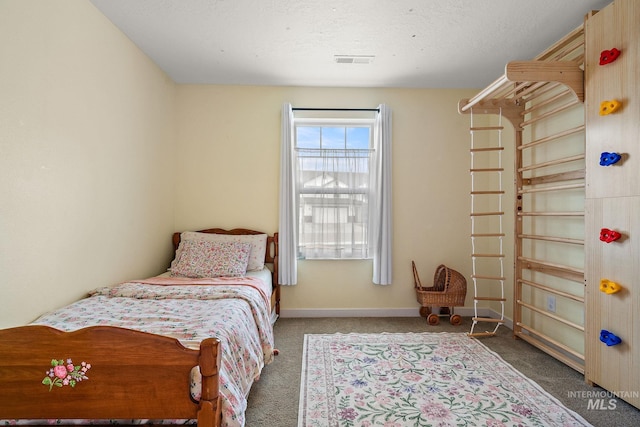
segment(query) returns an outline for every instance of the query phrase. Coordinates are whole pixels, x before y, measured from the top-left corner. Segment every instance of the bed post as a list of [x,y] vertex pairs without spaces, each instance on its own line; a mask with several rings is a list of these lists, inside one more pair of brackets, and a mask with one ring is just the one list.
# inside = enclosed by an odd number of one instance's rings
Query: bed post
[[273,236],[274,247],[273,260],[273,279],[272,283],[275,288],[275,299],[276,297],[275,307],[276,315],[280,316],[280,293],[279,274],[278,270],[279,256],[278,252],[279,252],[278,232],[275,232]]
[[214,427],[220,425],[221,413],[219,391],[219,380],[218,375],[221,362],[221,354],[219,350],[220,341],[214,338],[210,338],[203,341],[200,346],[199,367],[202,376],[201,385],[202,383],[201,397],[199,407],[197,414],[197,425],[203,427]]

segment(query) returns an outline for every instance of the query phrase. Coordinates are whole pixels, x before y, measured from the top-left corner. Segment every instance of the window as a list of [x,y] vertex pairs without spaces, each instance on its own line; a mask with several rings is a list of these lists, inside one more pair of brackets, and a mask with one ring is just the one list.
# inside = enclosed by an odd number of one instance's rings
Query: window
[[294,159],[298,216],[298,258],[309,259],[355,259],[370,258],[369,247],[370,190],[373,155],[373,133],[374,119],[296,119],[294,121]]
[[[372,283],[382,285],[392,284],[393,272],[392,229],[392,136],[391,108],[381,103],[377,109],[355,109],[293,108],[290,103],[283,103],[282,110],[280,168],[278,280],[281,285],[297,285],[297,266],[299,258],[372,259]],[[301,116],[310,112],[327,111],[348,111],[350,116],[337,119]]]

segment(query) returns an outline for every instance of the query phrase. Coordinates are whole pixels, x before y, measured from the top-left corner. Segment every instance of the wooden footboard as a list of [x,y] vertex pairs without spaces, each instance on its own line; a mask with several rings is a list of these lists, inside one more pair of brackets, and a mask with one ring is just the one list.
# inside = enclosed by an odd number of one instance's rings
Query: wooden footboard
[[[220,425],[220,408],[218,374],[221,357],[218,340],[213,338],[202,341],[199,351],[185,348],[176,339],[115,327],[95,326],[72,332],[64,332],[45,326],[26,326],[0,330],[0,419],[197,419],[199,426],[216,427]],[[192,400],[190,392],[190,371],[195,366],[199,366],[202,376],[202,396],[199,402]]]

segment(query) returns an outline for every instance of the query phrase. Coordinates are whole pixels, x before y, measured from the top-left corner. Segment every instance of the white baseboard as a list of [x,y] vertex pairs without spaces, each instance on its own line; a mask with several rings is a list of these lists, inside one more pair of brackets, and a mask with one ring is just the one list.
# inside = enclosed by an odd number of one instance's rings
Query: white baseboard
[[282,309],[280,315],[284,318],[317,318],[340,317],[419,317],[418,309],[412,308],[402,308],[392,309],[388,308],[382,309],[370,308],[353,308],[349,309]]
[[[315,309],[282,309],[280,313],[280,317],[285,318],[310,318],[363,317],[420,317],[419,312],[419,308],[362,308],[340,309]],[[478,315],[482,317],[499,318],[501,314],[490,308],[478,308]],[[474,309],[470,307],[456,307],[454,310],[456,314],[466,317],[470,317],[474,316]],[[511,319],[505,318],[505,326],[512,330],[513,324]]]

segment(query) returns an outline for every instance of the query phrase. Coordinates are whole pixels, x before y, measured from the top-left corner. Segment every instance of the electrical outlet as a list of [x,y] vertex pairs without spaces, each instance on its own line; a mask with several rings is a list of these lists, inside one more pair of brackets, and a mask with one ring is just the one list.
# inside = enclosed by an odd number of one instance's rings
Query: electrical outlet
[[555,296],[551,295],[547,296],[547,311],[555,313],[556,311],[556,300]]

